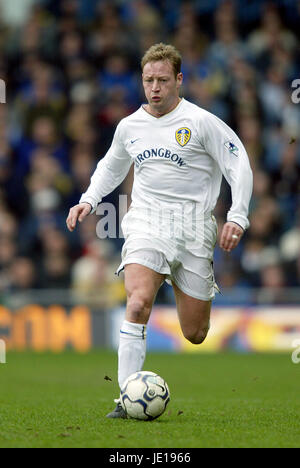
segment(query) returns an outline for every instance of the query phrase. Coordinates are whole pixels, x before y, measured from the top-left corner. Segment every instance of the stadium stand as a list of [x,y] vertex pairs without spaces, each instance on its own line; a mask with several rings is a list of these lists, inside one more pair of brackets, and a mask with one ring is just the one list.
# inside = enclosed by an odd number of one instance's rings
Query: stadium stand
[[[182,53],[184,79],[183,96],[219,116],[235,130],[245,144],[254,174],[254,191],[250,209],[250,227],[237,249],[230,255],[216,248],[215,263],[216,278],[220,288],[229,289],[230,295],[217,295],[216,304],[254,301],[252,292],[259,290],[260,298],[279,303],[286,300],[285,288],[296,288],[300,281],[300,103],[292,102],[293,80],[300,78],[299,35],[300,3],[293,1],[158,1],[35,0],[21,1],[22,8],[15,8],[16,0],[0,0],[0,77],[6,84],[6,104],[0,104],[0,301],[8,294],[29,289],[69,289],[107,307],[126,300],[121,280],[115,278],[114,269],[118,262],[122,239],[96,240],[97,215],[92,215],[73,235],[67,232],[65,221],[69,208],[76,203],[87,185],[97,162],[108,150],[116,125],[121,119],[140,106],[144,99],[140,82],[140,57],[151,44],[162,41],[174,43]],[[215,212],[220,225],[224,222],[230,203],[230,190],[225,182]],[[121,186],[105,200],[117,206],[119,194],[129,194],[132,180],[131,172]],[[173,303],[170,287],[164,286],[157,297],[161,303]],[[271,296],[262,292],[272,290]]]

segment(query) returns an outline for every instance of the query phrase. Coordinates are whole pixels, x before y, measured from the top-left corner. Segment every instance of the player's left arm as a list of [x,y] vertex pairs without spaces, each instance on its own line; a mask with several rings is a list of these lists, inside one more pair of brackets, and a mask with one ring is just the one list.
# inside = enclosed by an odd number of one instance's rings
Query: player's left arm
[[230,252],[237,246],[241,239],[244,233],[244,229],[240,226],[237,224],[233,222],[227,221],[224,225],[221,232],[220,243],[220,247],[224,250],[228,252]]
[[232,203],[231,207],[227,215],[227,221],[222,228],[220,240],[220,247],[225,251],[229,252],[237,246],[245,231],[249,226],[248,213],[253,185],[253,176],[247,153],[242,143],[234,131],[230,128],[222,121],[211,114],[210,118],[205,119],[204,126],[204,144],[208,152],[217,162],[225,178],[231,187]]

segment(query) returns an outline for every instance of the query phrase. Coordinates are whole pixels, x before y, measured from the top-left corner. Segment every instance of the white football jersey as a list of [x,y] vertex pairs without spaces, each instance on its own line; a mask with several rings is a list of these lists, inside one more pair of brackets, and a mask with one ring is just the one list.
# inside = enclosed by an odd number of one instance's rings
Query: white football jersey
[[156,206],[154,204],[163,204],[193,202],[203,207],[204,214],[212,213],[220,192],[222,174],[231,186],[232,204],[226,220],[236,222],[245,229],[249,226],[248,217],[248,208],[252,192],[252,173],[245,148],[235,132],[216,116],[182,98],[174,110],[158,118],[151,115],[141,106],[137,111],[120,121],[117,127],[112,144],[106,155],[99,162],[86,192],[81,197],[80,202],[89,202],[95,211],[98,204],[124,180],[132,164],[134,164],[134,180],[132,192],[132,207]]

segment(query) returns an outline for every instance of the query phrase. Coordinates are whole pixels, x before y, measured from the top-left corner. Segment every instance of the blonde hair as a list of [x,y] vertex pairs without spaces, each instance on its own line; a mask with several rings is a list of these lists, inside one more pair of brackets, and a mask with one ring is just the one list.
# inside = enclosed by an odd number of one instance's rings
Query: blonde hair
[[145,65],[150,62],[163,61],[168,60],[171,64],[176,78],[177,74],[181,72],[181,64],[182,60],[179,52],[174,46],[167,44],[159,43],[152,46],[147,50],[142,58],[141,63],[141,67],[143,71]]

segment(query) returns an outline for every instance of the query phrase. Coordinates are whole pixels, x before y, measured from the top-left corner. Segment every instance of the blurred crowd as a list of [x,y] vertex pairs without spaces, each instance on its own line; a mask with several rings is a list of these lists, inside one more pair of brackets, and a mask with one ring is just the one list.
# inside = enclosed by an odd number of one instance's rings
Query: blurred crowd
[[[184,81],[182,96],[220,117],[235,130],[246,147],[254,174],[254,190],[250,208],[250,227],[236,250],[229,254],[216,247],[214,263],[216,279],[221,290],[229,288],[233,295],[218,295],[217,303],[230,302],[235,292],[243,288],[243,299],[251,303],[251,291],[258,287],[261,293],[271,291],[270,302],[281,302],[283,288],[299,286],[300,276],[300,104],[292,101],[292,81],[300,77],[299,35],[300,1],[237,1],[197,0],[188,2],[177,0],[158,1],[154,0],[0,0],[0,78],[6,83],[6,104],[0,104],[0,303],[5,294],[31,289],[66,288],[100,306],[110,307],[125,300],[124,281],[113,274],[120,260],[121,239],[100,239],[95,235],[99,217],[92,215],[72,234],[67,231],[65,221],[70,207],[78,202],[81,193],[85,191],[98,160],[105,155],[119,120],[139,108],[144,99],[140,78],[140,58],[149,46],[160,41],[174,44],[182,53]],[[215,214],[221,229],[231,202],[229,186],[224,181]],[[104,200],[118,205],[118,194],[129,194],[132,182],[132,171],[123,184]],[[166,284],[159,293],[158,301],[172,302],[171,288]]]

